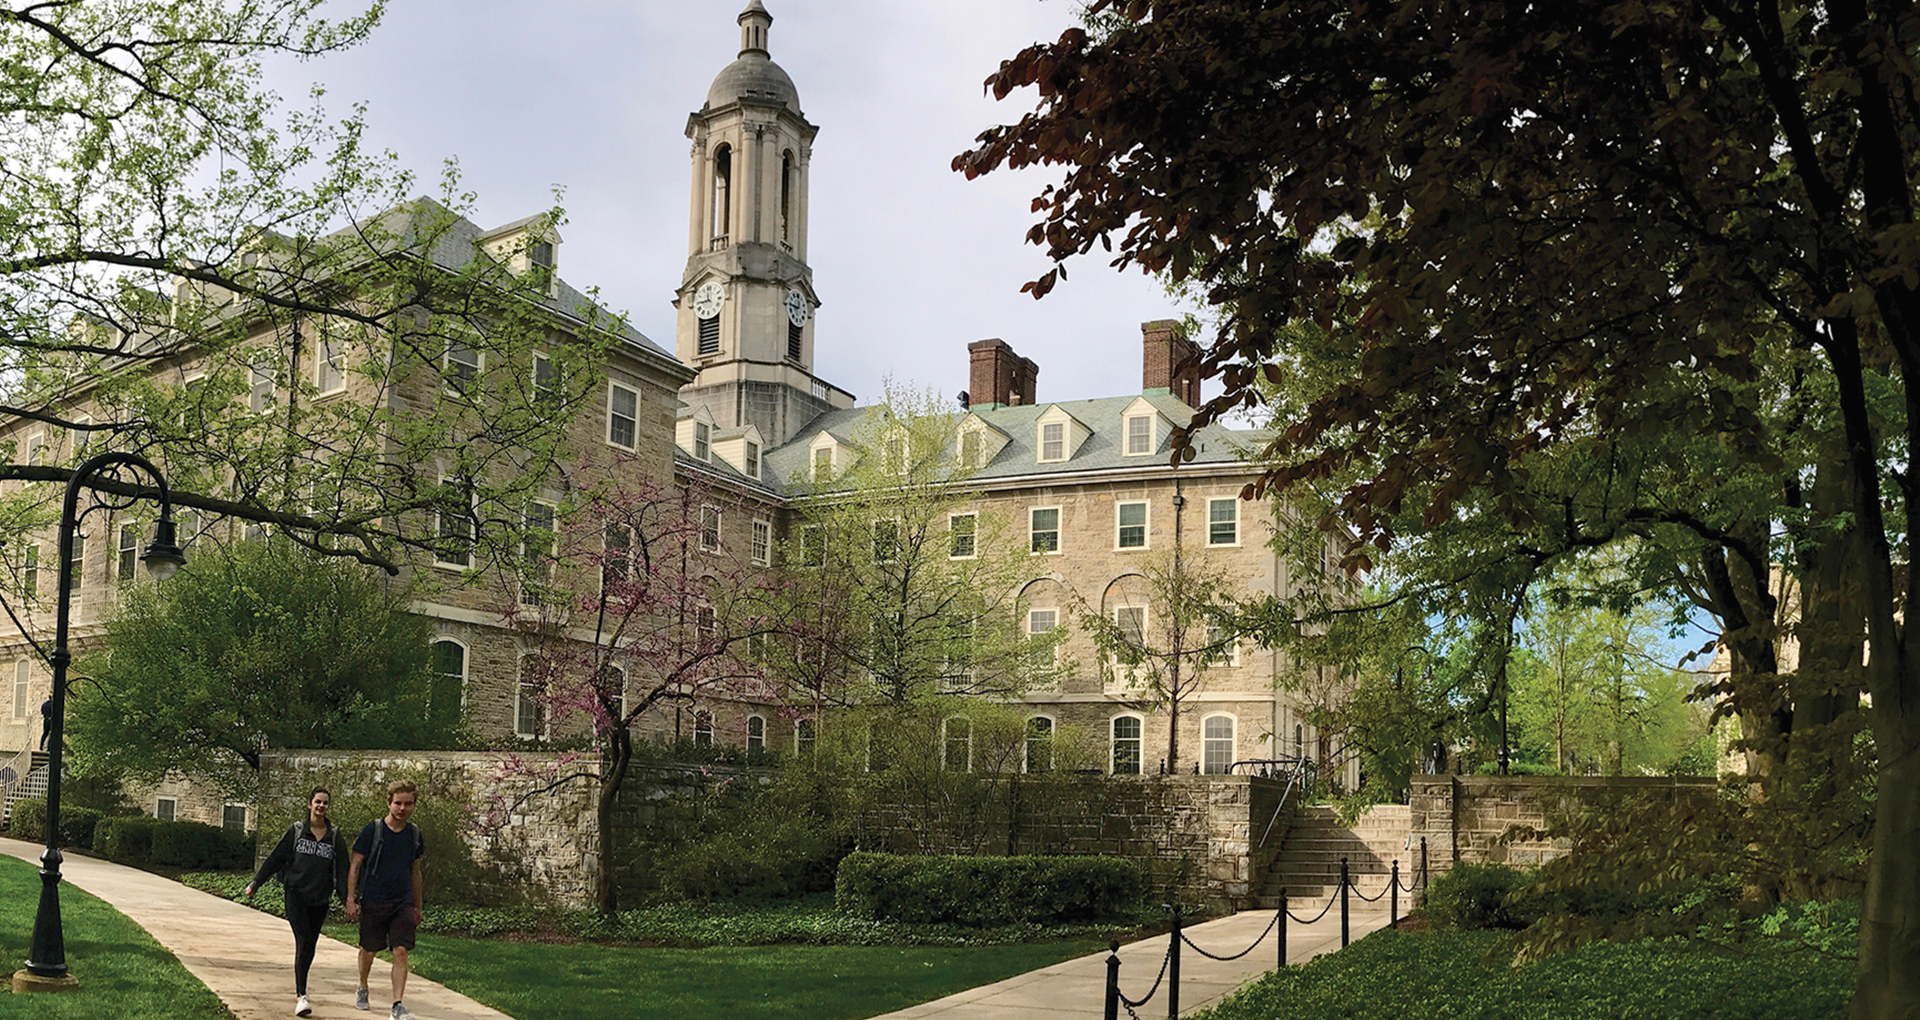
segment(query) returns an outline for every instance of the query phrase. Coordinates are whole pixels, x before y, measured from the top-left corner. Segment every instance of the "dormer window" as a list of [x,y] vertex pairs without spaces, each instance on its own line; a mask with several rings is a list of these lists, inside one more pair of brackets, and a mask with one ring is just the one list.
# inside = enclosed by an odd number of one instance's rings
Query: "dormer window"
[[1152,415],[1129,415],[1125,420],[1126,430],[1126,455],[1152,454],[1154,448],[1153,424]]
[[962,434],[961,451],[962,467],[977,468],[981,466],[981,457],[982,449],[980,433],[976,430],[969,430]]
[[824,481],[830,479],[833,471],[833,450],[829,447],[823,447],[814,450],[812,460],[812,475],[814,481]]
[[529,246],[528,253],[529,263],[537,270],[542,270],[550,272],[555,268],[555,250],[551,241],[539,240],[534,242]]
[[744,443],[744,464],[743,473],[752,478],[758,479],[760,471],[760,449],[758,444],[749,440]]
[[885,442],[885,465],[890,473],[898,475],[906,473],[908,463],[909,447],[907,436],[895,435],[887,438]]
[[1066,427],[1063,422],[1046,423],[1041,426],[1040,461],[1045,463],[1065,460],[1065,437]]
[[710,457],[710,426],[704,423],[695,421],[693,428],[694,437],[692,453],[695,458],[702,461],[708,461]]

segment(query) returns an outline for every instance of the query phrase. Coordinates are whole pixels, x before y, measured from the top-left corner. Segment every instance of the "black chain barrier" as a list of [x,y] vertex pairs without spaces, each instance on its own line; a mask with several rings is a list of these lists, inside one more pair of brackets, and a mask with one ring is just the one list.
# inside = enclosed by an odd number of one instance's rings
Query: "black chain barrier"
[[1354,895],[1364,902],[1376,902],[1386,895],[1389,890],[1385,885],[1378,893],[1370,897],[1360,892],[1357,886],[1350,883],[1350,887]]
[[1199,946],[1183,933],[1181,939],[1186,945],[1207,958],[1219,961],[1232,961],[1248,955],[1253,949],[1257,948],[1274,929],[1278,922],[1278,912],[1266,928],[1246,949],[1238,953],[1224,956],[1211,953]]
[[1336,890],[1320,913],[1309,919],[1302,918],[1292,913],[1290,908],[1287,912],[1289,918],[1296,922],[1309,925],[1317,922],[1327,914],[1338,899],[1338,891]]
[[1146,1005],[1156,995],[1165,976],[1172,956],[1172,947],[1170,942],[1168,950],[1164,953],[1160,970],[1151,989],[1141,998],[1137,1000],[1128,997],[1120,992],[1119,1001],[1131,1013],[1133,1008]]

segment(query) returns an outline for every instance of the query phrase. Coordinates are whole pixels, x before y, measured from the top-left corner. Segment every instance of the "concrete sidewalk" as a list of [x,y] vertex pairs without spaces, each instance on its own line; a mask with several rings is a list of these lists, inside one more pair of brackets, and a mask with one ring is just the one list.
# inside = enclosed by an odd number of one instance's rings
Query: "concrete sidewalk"
[[[64,881],[106,901],[145,929],[217,995],[239,1020],[291,1017],[294,1004],[291,932],[284,920],[137,869],[68,853],[61,868]],[[385,1017],[391,1000],[388,963],[376,960],[369,982],[375,1010],[367,1014],[354,1009],[358,950],[323,935],[310,975],[309,990],[316,1018]],[[405,1001],[410,1011],[422,1020],[514,1020],[509,1016],[413,974],[409,979]],[[42,846],[0,837],[0,852],[38,865]],[[68,963],[85,991],[87,960],[69,955]],[[256,895],[280,896],[277,884]]]
[[[1102,1017],[1108,953],[1100,952],[873,1018],[877,1020],[1090,1020]],[[1183,945],[1181,954],[1180,1013],[1184,1015],[1215,1004],[1242,985],[1271,971],[1277,964],[1277,943],[1271,933],[1258,947],[1236,961],[1214,961]],[[1272,911],[1245,912],[1185,929],[1191,942],[1219,956],[1245,951],[1275,918]],[[1170,940],[1164,935],[1120,947],[1120,987],[1123,994],[1138,999],[1152,989]],[[1341,948],[1338,904],[1312,926],[1289,921],[1287,937],[1289,965]],[[1354,940],[1388,925],[1388,910],[1352,899],[1349,932]],[[1168,988],[1164,980],[1149,1002],[1135,1009],[1141,1018],[1167,1016]],[[1325,901],[1294,905],[1292,913],[1302,916],[1317,914]]]

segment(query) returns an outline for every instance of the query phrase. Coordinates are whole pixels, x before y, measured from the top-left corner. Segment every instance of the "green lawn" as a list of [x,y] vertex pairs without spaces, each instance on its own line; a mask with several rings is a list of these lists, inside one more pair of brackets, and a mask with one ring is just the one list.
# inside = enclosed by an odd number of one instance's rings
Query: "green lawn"
[[0,988],[0,1020],[228,1020],[232,1016],[218,998],[137,925],[105,903],[67,884],[60,888],[67,963],[82,983],[79,992],[14,996],[3,989],[10,988],[10,975],[27,955],[41,886],[37,867],[10,857],[0,857],[0,976],[8,982]]
[[414,959],[415,971],[522,1020],[595,1020],[615,1016],[637,1020],[725,1017],[729,1020],[851,1020],[898,1009],[1098,950],[1102,945],[1094,940],[1026,945],[970,947],[828,946],[772,946],[696,949],[659,949],[588,944],[554,945],[421,935]]
[[1455,1020],[1505,1020],[1516,1017],[1566,1020],[1843,1020],[1851,990],[1853,960],[1762,944],[1737,950],[1719,950],[1682,942],[1601,943],[1551,957],[1517,970],[1487,953],[1505,936],[1486,931],[1406,933],[1388,930],[1371,935],[1345,950],[1261,979],[1196,1020],[1402,1020],[1421,1016]]

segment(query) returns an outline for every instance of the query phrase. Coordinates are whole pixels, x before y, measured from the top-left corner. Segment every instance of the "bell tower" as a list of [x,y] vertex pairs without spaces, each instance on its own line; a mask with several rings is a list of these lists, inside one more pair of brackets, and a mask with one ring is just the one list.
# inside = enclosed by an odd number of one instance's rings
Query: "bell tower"
[[689,116],[686,133],[692,143],[688,262],[676,295],[676,354],[699,373],[679,394],[688,405],[705,406],[720,429],[756,425],[770,445],[778,446],[824,410],[852,405],[852,396],[814,376],[814,310],[820,305],[807,263],[808,192],[811,146],[818,129],[803,116],[794,82],[769,56],[768,38],[772,17],[759,0],[751,0],[738,18],[742,40],[737,58],[715,77],[703,107]]

